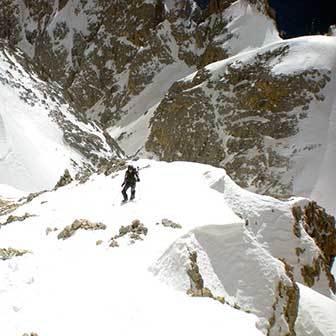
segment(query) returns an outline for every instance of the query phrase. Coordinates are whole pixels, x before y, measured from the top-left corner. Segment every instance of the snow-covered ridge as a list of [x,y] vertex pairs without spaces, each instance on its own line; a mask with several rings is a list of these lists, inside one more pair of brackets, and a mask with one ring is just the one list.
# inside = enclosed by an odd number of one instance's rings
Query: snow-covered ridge
[[23,56],[8,49],[4,43],[0,43],[0,99],[2,107],[0,113],[0,183],[7,184],[28,191],[36,191],[53,187],[66,167],[74,172],[82,167],[92,168],[101,158],[109,159],[123,155],[118,146],[96,125],[76,116],[73,111],[60,95],[58,87],[41,81],[32,70],[32,66]]
[[283,196],[296,195],[314,198],[331,212],[335,213],[335,190],[328,181],[335,179],[334,161],[335,141],[334,127],[335,109],[334,89],[336,84],[335,77],[336,41],[335,37],[315,36],[276,42],[211,64],[173,85],[166,96],[152,113],[153,117],[149,121],[150,134],[145,138],[147,151],[152,152],[158,157],[165,160],[183,160],[212,163],[214,165],[225,167],[234,180],[253,191]]
[[[310,265],[311,257],[319,255],[320,251],[299,223],[302,239],[297,238],[293,231],[294,221],[290,211],[293,205],[304,205],[308,200],[294,199],[285,202],[244,191],[230,180],[224,170],[205,165],[182,162],[169,163],[140,160],[132,163],[138,166],[141,182],[137,184],[136,201],[120,205],[123,170],[108,176],[93,174],[85,184],[75,182],[56,190],[44,193],[10,213],[0,215],[0,249],[12,247],[19,253],[30,251],[22,256],[8,258],[9,250],[3,251],[6,260],[0,260],[0,313],[7,322],[0,325],[0,333],[9,336],[32,331],[53,336],[61,334],[102,335],[109,333],[113,324],[113,331],[120,335],[145,334],[160,333],[167,335],[183,332],[201,335],[209,331],[221,333],[224,327],[227,335],[260,335],[270,330],[272,335],[284,335],[295,327],[298,336],[305,336],[310,327],[327,333],[323,336],[332,336],[336,327],[330,315],[335,309],[335,302],[314,291],[322,313],[319,320],[313,320],[307,324],[307,314],[312,314],[315,309],[306,295],[302,301],[296,281],[304,281],[298,271],[302,264]],[[184,292],[191,286],[187,273],[189,251],[197,251],[199,269],[205,284],[216,296],[223,296],[229,304],[224,304],[209,298],[190,298]],[[79,229],[67,239],[60,233],[77,219],[87,219],[94,231]],[[313,288],[328,295],[328,284],[323,271],[315,280]],[[130,225],[136,218],[147,230],[125,234],[125,226]],[[296,246],[306,250],[298,258],[292,258]],[[163,226],[164,218],[181,226]],[[11,201],[17,202],[13,191],[9,189]],[[7,189],[1,189],[3,200]],[[322,326],[328,322],[328,330]],[[196,323],[190,323],[190,319],[195,319]],[[300,292],[306,290],[300,285]]]

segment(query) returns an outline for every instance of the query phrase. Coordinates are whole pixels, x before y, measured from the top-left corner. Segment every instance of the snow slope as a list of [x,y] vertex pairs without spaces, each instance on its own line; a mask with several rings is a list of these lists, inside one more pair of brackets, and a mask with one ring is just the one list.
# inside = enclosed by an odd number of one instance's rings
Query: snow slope
[[336,305],[335,301],[323,296],[303,285],[299,283],[300,295],[300,300],[298,320],[297,333],[299,334],[319,336],[331,336],[336,335],[336,327],[335,323],[336,309]]
[[[245,230],[243,225],[228,225],[224,226],[210,226],[202,227],[183,237],[172,245],[153,268],[153,272],[163,281],[174,288],[186,291],[189,287],[189,279],[185,272],[188,262],[187,248],[195,250],[200,257],[199,262],[200,271],[208,288],[217,296],[224,296],[227,301],[240,306],[246,311],[251,311],[261,318],[259,325],[266,334],[270,326],[267,322],[273,314],[275,303],[278,297],[277,288],[279,283],[283,281],[291,288],[291,281],[286,275],[283,264],[278,260],[274,258]],[[278,319],[284,319],[281,306],[279,316],[275,317],[276,328],[282,329],[281,331],[289,332],[287,325],[281,327]]]
[[[69,334],[93,335],[106,335],[111,333],[120,335],[155,334],[159,331],[164,335],[187,333],[202,335],[210,331],[219,333],[225,328],[228,335],[261,335],[255,327],[256,318],[209,299],[193,299],[182,293],[176,292],[157,281],[148,271],[148,267],[159,257],[169,243],[188,230],[209,220],[216,223],[223,223],[223,213],[216,211],[223,202],[216,197],[216,193],[207,187],[205,181],[197,181],[201,169],[191,164],[172,165],[151,163],[152,167],[139,171],[142,181],[138,188],[137,202],[120,206],[120,187],[124,171],[112,178],[94,174],[90,181],[83,185],[72,184],[53,192],[46,193],[19,208],[17,214],[28,212],[38,215],[21,223],[17,222],[1,227],[0,247],[12,246],[33,250],[32,254],[1,262],[0,309],[1,314],[0,334],[9,336],[31,331],[50,335]],[[122,225],[126,225],[137,217],[150,229],[144,241],[131,244],[125,238],[121,240],[119,248],[108,248],[108,240]],[[71,223],[75,218],[86,218],[107,223],[107,231],[78,232],[66,241],[57,240],[56,235],[65,226]],[[181,222],[183,230],[174,230],[155,224],[165,217]],[[233,223],[242,221],[224,204],[225,223]],[[207,207],[212,216],[205,212],[199,192],[213,200]],[[46,227],[59,227],[58,232],[45,235]],[[99,247],[94,244],[99,239],[105,241]],[[188,175],[181,176],[181,168]],[[187,196],[190,202],[183,202]],[[148,163],[140,162],[141,167]]]
[[[0,249],[10,247],[32,251],[23,256],[0,261],[0,334],[11,336],[33,331],[39,334],[58,335],[62,334],[99,335],[117,334],[122,335],[147,334],[188,334],[201,335],[213,333],[232,335],[259,335],[267,329],[267,314],[262,313],[267,309],[271,315],[271,302],[277,298],[276,287],[278,280],[292,288],[293,282],[286,272],[284,264],[271,255],[271,248],[264,242],[258,241],[258,235],[245,227],[245,221],[236,215],[232,206],[213,183],[224,177],[228,181],[224,171],[210,166],[183,162],[169,163],[140,160],[133,163],[139,166],[141,182],[137,186],[136,200],[121,206],[120,186],[124,175],[124,170],[109,176],[93,174],[87,183],[81,184],[74,182],[55,191],[49,191],[22,205],[10,214],[17,216],[28,213],[34,216],[21,221],[14,221],[4,225],[10,215],[4,213],[0,218]],[[224,295],[230,304],[239,303],[243,309],[247,307],[261,318],[255,316],[208,298],[193,298],[173,289],[187,290],[186,263],[186,245],[199,251],[199,264],[206,286],[210,286],[216,295]],[[126,235],[117,239],[120,246],[115,248],[109,247],[110,238],[119,232],[119,227],[131,224],[134,219],[139,219],[148,229],[147,235],[142,235],[143,241],[133,241]],[[79,230],[67,240],[58,240],[57,236],[65,226],[80,218],[106,224],[106,230],[89,231]],[[287,326],[282,309],[287,303],[281,301],[276,307],[276,325],[284,330]],[[274,207],[280,217],[288,212],[288,208],[278,208],[278,201],[268,198],[268,205]],[[173,268],[166,269],[165,259],[167,255],[181,257]],[[165,217],[181,225],[181,229],[166,228],[160,224]],[[8,194],[13,202],[16,193],[11,189],[1,187],[2,199]],[[242,190],[232,182],[233,186],[226,185],[227,195],[237,193]],[[247,208],[254,208],[253,202],[245,198]],[[172,278],[176,278],[174,288],[169,287]],[[249,279],[255,279],[253,292]],[[227,241],[229,248],[223,248],[222,241]],[[288,228],[284,227],[282,236]],[[182,238],[183,244],[177,245]]]
[[[28,191],[36,191],[53,187],[66,167],[75,172],[74,163],[80,166],[92,166],[94,160],[90,160],[90,156],[110,158],[119,154],[117,148],[111,148],[101,130],[93,124],[89,124],[75,116],[68,105],[63,102],[53,87],[39,80],[33,72],[28,70],[29,66],[22,57],[14,53],[1,44],[0,59],[0,100],[1,104],[0,117],[0,182]],[[90,152],[87,157],[80,151],[81,147]],[[80,139],[75,138],[80,134]]]
[[223,47],[229,51],[232,56],[268,45],[272,43],[281,41],[274,21],[269,17],[262,13],[254,6],[246,0],[235,1],[225,12],[224,19],[228,21],[227,29],[227,33],[230,37],[229,39],[225,39],[223,35]]

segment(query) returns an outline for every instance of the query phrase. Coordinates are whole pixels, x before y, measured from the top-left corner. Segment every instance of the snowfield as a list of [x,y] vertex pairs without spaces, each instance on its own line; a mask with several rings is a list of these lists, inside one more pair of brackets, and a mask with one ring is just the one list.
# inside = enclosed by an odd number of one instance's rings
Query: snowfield
[[[209,220],[218,224],[223,220],[222,210],[226,218],[223,223],[240,223],[240,219],[223,203],[203,181],[195,183],[200,172],[197,166],[186,164],[185,174],[181,177],[179,164],[171,169],[165,164],[149,163],[155,167],[141,169],[140,174],[142,181],[139,185],[135,202],[120,206],[123,171],[114,178],[95,175],[85,186],[72,184],[53,192],[45,193],[17,210],[19,214],[26,212],[38,215],[23,222],[17,222],[1,227],[0,247],[11,246],[30,250],[34,253],[1,262],[0,314],[4,323],[0,324],[0,334],[9,336],[31,331],[51,335],[70,334],[91,335],[106,335],[111,334],[126,335],[159,333],[166,335],[185,333],[199,335],[209,332],[209,328],[218,334],[224,329],[232,335],[261,335],[255,327],[256,317],[206,298],[190,298],[184,293],[176,292],[158,281],[147,269],[180,234]],[[109,238],[116,233],[121,225],[128,225],[137,217],[145,224],[149,231],[143,242],[129,243],[125,238],[118,249],[107,246]],[[57,240],[56,233],[77,218],[86,218],[92,221],[102,222],[107,225],[107,231],[78,232],[68,240]],[[165,228],[155,223],[166,217],[181,223],[183,230]],[[205,210],[198,193],[207,193],[207,197],[213,200]],[[57,232],[46,235],[46,227],[59,227]],[[104,240],[103,245],[95,246],[98,239]],[[207,216],[212,211],[212,216]]]
[[[8,336],[20,335],[26,332],[36,332],[40,335],[111,335],[157,334],[159,329],[162,335],[185,334],[203,335],[207,333],[234,335],[260,335],[268,329],[267,319],[277,294],[276,287],[279,280],[292,286],[292,281],[287,276],[282,262],[272,256],[266,244],[245,226],[245,220],[236,215],[230,202],[214,186],[214,181],[227,181],[225,195],[233,195],[233,201],[240,191],[243,198],[245,193],[229,179],[224,170],[205,165],[181,162],[171,163],[140,160],[133,163],[139,167],[141,181],[137,186],[136,201],[121,205],[121,184],[123,180],[124,170],[109,176],[95,174],[84,184],[74,182],[55,191],[46,192],[17,208],[11,215],[21,216],[27,213],[33,216],[21,221],[7,222],[8,214],[0,216],[0,248],[26,249],[32,252],[24,255],[0,261],[0,334]],[[215,296],[224,296],[229,305],[205,297],[190,297],[184,293],[191,286],[186,271],[188,265],[188,250],[197,251],[199,267],[205,283]],[[139,241],[126,235],[116,239],[120,247],[109,247],[111,237],[118,234],[120,227],[130,225],[136,218],[149,230]],[[106,224],[106,230],[78,230],[66,240],[56,238],[64,228],[76,219],[86,219],[92,222]],[[303,200],[291,200],[285,209],[278,208],[278,200],[267,198],[269,207],[275,206],[278,216],[287,215],[289,205]],[[23,195],[3,185],[0,189],[2,201],[7,196],[13,201]],[[287,327],[283,315],[281,302],[276,309],[276,322],[284,331]],[[164,227],[161,223],[165,217],[183,228]],[[303,303],[303,319],[310,311],[311,305]],[[336,330],[336,324],[332,324],[325,335],[332,335]],[[281,236],[291,237],[291,233],[285,225]],[[322,318],[312,322],[317,328],[325,322]],[[251,210],[254,206],[252,201],[245,206]],[[248,192],[251,198],[263,197]],[[332,308],[336,303],[329,299],[328,303]],[[323,306],[324,295],[318,294]],[[322,288],[325,284],[322,280],[317,284]],[[241,310],[231,307],[237,303]]]
[[[70,148],[63,145],[62,132],[51,120],[48,116],[47,108],[40,103],[36,106],[32,106],[22,99],[16,87],[12,87],[6,83],[0,85],[0,100],[2,104],[0,115],[0,182],[11,185],[24,190],[31,191],[35,191],[50,187],[57,182],[57,180],[63,172],[65,167],[69,165],[71,156],[78,160],[80,155],[71,152]],[[0,70],[2,75],[6,74],[10,79],[14,74],[18,81],[23,82],[26,87],[31,87],[32,82],[31,78],[20,76],[19,72],[14,72],[6,61],[5,55],[1,55],[0,64]],[[40,97],[41,102],[44,97]],[[19,70],[23,70],[20,66]],[[12,73],[11,77],[8,73]]]
[[307,287],[299,283],[300,292],[300,296],[301,300],[299,308],[298,322],[297,333],[302,334],[318,336],[335,335],[336,333],[335,324],[336,308],[335,301],[328,298],[313,291]]

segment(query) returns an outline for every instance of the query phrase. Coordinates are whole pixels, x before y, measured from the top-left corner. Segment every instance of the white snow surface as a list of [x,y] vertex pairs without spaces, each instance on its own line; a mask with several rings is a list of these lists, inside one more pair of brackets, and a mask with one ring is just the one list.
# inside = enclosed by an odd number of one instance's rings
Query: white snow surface
[[245,310],[253,312],[262,318],[262,329],[266,333],[267,321],[274,311],[272,306],[275,302],[277,287],[280,280],[290,284],[290,280],[285,273],[283,264],[278,260],[272,257],[242,225],[206,226],[196,229],[176,242],[168,250],[159,260],[153,268],[153,272],[163,281],[176,289],[185,290],[189,289],[189,277],[184,273],[188,265],[188,258],[187,248],[198,252],[198,264],[206,286],[217,296],[224,296],[226,300],[232,304],[236,303]]
[[[229,303],[239,302],[243,307],[251,307],[253,312],[261,316],[261,311],[270,307],[269,302],[279,279],[290,283],[284,272],[284,265],[271,255],[269,247],[258,240],[253,232],[246,229],[244,221],[234,213],[232,205],[214,183],[227,175],[224,170],[205,165],[182,162],[170,163],[140,160],[132,163],[138,167],[141,181],[137,186],[135,201],[121,205],[121,185],[124,175],[124,170],[109,176],[93,174],[86,184],[72,183],[57,190],[44,193],[29,203],[23,205],[11,214],[19,216],[28,213],[35,215],[22,222],[18,221],[0,226],[0,249],[9,247],[31,250],[29,254],[7,260],[0,260],[0,335],[12,336],[34,331],[42,335],[120,335],[185,334],[202,335],[211,333],[220,334],[225,330],[225,335],[262,335],[268,322],[208,298],[192,298],[178,290],[187,290],[186,265],[186,245],[198,251],[200,268],[206,281],[205,285],[211,287],[215,295],[225,295]],[[109,247],[109,239],[118,232],[121,225],[129,225],[135,219],[139,219],[148,229],[148,234],[140,241],[133,243],[125,236],[118,239],[120,247],[116,248]],[[93,231],[80,230],[67,240],[58,240],[57,235],[63,228],[79,218],[106,224],[107,230]],[[175,267],[166,273],[161,262],[182,239],[183,243],[173,255],[181,257]],[[0,189],[1,198],[15,198],[16,191],[3,185]],[[182,225],[182,229],[172,229],[159,224],[164,217]],[[232,203],[237,193],[242,190],[232,182],[226,184],[226,196],[233,192]],[[277,208],[279,201],[267,197],[269,207]],[[167,286],[175,276],[179,277],[172,287]],[[0,222],[4,223],[9,215],[2,215]],[[47,235],[46,228],[58,228]],[[255,206],[252,201],[245,206],[251,209]],[[278,209],[278,217],[288,210]],[[96,240],[102,240],[102,244],[96,245]],[[154,277],[153,272],[161,276]]]
[[[77,154],[72,152],[62,141],[63,133],[57,126],[48,116],[49,112],[44,105],[40,104],[32,106],[20,98],[20,94],[17,89],[0,83],[0,99],[2,106],[0,112],[0,183],[8,184],[21,189],[29,191],[35,191],[52,186],[63,172],[65,167],[69,165],[71,155],[78,156]],[[0,70],[2,74],[8,72],[15,76],[20,77],[20,82],[23,82],[27,88],[31,86],[31,79],[25,76],[21,76],[14,70],[9,68],[8,63],[4,61],[3,55],[0,60]]]
[[224,13],[224,19],[228,21],[227,32],[225,35],[231,35],[231,38],[223,41],[223,47],[229,50],[230,54],[234,55],[251,50],[253,50],[275,42],[281,41],[274,20],[259,12],[255,7],[245,0],[239,0],[232,4]]
[[296,332],[303,335],[324,336],[332,336],[336,335],[336,326],[335,322],[336,310],[336,301],[330,299],[320,294],[301,284],[298,284],[300,291],[300,300],[299,311],[296,329]]
[[[205,335],[211,332],[220,334],[224,327],[226,335],[262,335],[255,325],[258,319],[252,314],[247,314],[208,298],[190,298],[184,293],[175,291],[159,281],[147,270],[170,244],[182,234],[199,225],[210,223],[225,225],[242,222],[225,204],[219,194],[209,187],[203,173],[211,167],[185,163],[170,164],[145,161],[139,161],[138,165],[145,168],[140,170],[141,181],[137,187],[136,201],[121,206],[120,186],[123,180],[124,170],[113,176],[93,175],[88,183],[80,185],[72,184],[44,194],[16,210],[15,214],[19,215],[27,212],[37,215],[22,222],[15,222],[1,227],[0,247],[12,247],[30,249],[32,253],[8,260],[0,260],[0,335],[12,336],[33,331],[43,335],[111,335],[157,334],[159,330],[162,335],[183,334]],[[121,225],[127,225],[137,218],[149,228],[144,240],[131,244],[126,237],[120,238],[120,248],[108,247],[108,241],[118,230]],[[72,237],[64,241],[57,239],[57,234],[67,225],[71,224],[75,218],[86,218],[92,221],[106,223],[106,231],[79,231]],[[155,224],[164,218],[168,218],[182,225],[182,229],[172,229]],[[46,227],[57,227],[58,231],[46,235]],[[98,239],[104,240],[101,245],[95,246]]]
[[[245,310],[251,311],[260,317],[259,326],[265,333],[269,327],[268,322],[271,317],[276,306],[275,315],[277,325],[285,329],[286,322],[282,312],[287,303],[282,296],[276,300],[279,281],[291,287],[292,283],[285,270],[284,264],[279,259],[284,260],[293,266],[293,273],[296,281],[303,281],[301,272],[303,265],[311,264],[320,252],[313,241],[302,228],[300,240],[293,234],[293,219],[291,213],[292,206],[297,205],[303,206],[308,200],[301,198],[293,198],[287,201],[282,201],[266,196],[258,195],[242,189],[238,186],[220,169],[212,169],[205,172],[204,176],[208,182],[210,187],[223,197],[225,204],[246,220],[246,225],[239,223],[231,225],[208,225],[196,228],[173,243],[153,266],[152,271],[161,281],[178,290],[186,290],[189,286],[189,279],[185,273],[188,262],[188,250],[194,250],[198,253],[200,271],[207,287],[216,295],[223,296],[231,303],[237,303]],[[327,276],[322,272],[312,288],[326,296],[331,296]],[[296,251],[297,247],[305,252],[298,258]],[[307,330],[302,325],[299,330]],[[303,332],[297,335],[307,335]]]

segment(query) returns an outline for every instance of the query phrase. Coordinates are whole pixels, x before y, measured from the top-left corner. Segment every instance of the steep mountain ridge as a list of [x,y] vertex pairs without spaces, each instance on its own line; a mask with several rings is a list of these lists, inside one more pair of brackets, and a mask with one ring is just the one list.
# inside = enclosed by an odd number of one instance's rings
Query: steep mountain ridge
[[0,114],[0,183],[7,184],[28,191],[39,191],[54,186],[67,167],[72,172],[79,172],[83,170],[94,170],[99,163],[123,157],[123,153],[115,141],[94,122],[89,122],[79,115],[64,101],[60,88],[53,84],[43,82],[39,79],[34,71],[34,66],[23,55],[8,48],[4,43],[0,42],[0,99],[3,105]]
[[335,212],[334,202],[335,196],[329,181],[334,179],[334,154],[336,143],[334,128],[335,110],[335,101],[332,93],[335,87],[335,73],[336,39],[332,37],[305,37],[276,43],[221,61],[214,63],[175,83],[152,114],[149,136],[145,138],[147,151],[152,152],[160,159],[171,161],[176,160],[185,160],[210,163],[217,166],[225,167],[229,174],[241,185],[257,192],[286,196],[295,194],[315,198],[330,211]]
[[[234,1],[211,1],[208,9],[202,10],[194,0],[172,1],[155,0],[147,1],[139,0],[126,3],[117,1],[94,0],[86,1],[75,0],[61,1],[56,0],[48,2],[41,0],[32,2],[20,0],[10,1],[4,0],[0,16],[5,20],[0,20],[1,37],[7,40],[11,45],[19,47],[39,66],[41,77],[59,82],[68,101],[78,110],[90,117],[101,120],[105,124],[113,124],[125,114],[130,113],[125,105],[134,97],[138,95],[155,80],[156,75],[175,64],[183,72],[191,72],[197,68],[239,52],[239,48],[229,49],[229,41],[237,41],[238,32],[231,33],[226,27],[229,20],[236,20],[235,15],[223,17],[223,13]],[[240,0],[241,5],[246,7],[251,3],[267,14],[266,2],[259,0]],[[177,79],[166,77],[170,84]],[[265,24],[271,25],[265,17]],[[275,27],[272,35],[277,35]],[[251,47],[259,47],[259,43]]]

